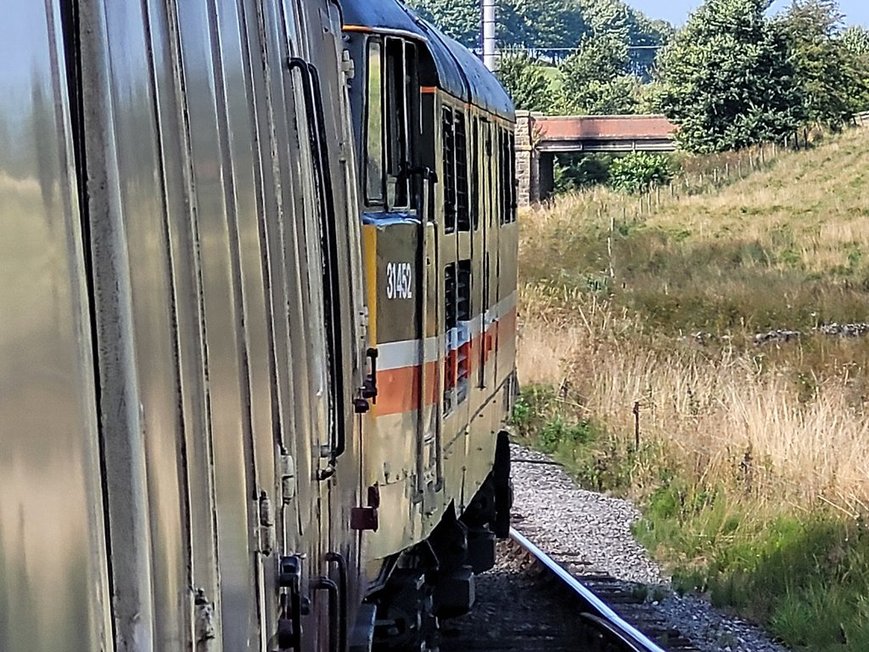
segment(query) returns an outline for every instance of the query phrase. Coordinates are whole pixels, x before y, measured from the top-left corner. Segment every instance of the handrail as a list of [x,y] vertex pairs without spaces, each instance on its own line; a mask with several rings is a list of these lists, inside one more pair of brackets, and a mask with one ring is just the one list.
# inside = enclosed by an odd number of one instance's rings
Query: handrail
[[346,559],[342,554],[335,552],[327,552],[324,559],[329,563],[335,564],[338,572],[338,577],[337,586],[341,597],[340,608],[340,614],[338,617],[338,640],[337,645],[339,650],[343,652],[347,649],[348,629],[349,599],[348,569]]
[[289,70],[299,70],[302,85],[309,141],[313,160],[314,176],[317,182],[317,189],[323,253],[327,259],[324,274],[324,309],[328,341],[329,367],[332,373],[328,383],[333,401],[330,411],[330,448],[329,461],[331,469],[321,474],[321,480],[332,476],[336,460],[346,451],[345,411],[343,384],[343,354],[341,331],[341,303],[336,286],[341,275],[337,245],[337,224],[334,194],[327,142],[327,135],[323,119],[325,112],[318,70],[314,65],[298,57],[290,57],[287,63]]
[[329,652],[341,652],[340,644],[341,640],[340,633],[341,614],[339,604],[339,587],[334,581],[326,577],[319,577],[312,580],[312,589],[316,591],[321,590],[327,590],[329,597]]

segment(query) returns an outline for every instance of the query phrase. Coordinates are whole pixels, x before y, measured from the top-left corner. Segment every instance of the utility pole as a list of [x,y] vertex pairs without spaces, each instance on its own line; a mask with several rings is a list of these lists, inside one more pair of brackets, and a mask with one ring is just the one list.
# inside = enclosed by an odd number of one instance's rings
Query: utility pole
[[482,22],[483,44],[483,61],[485,66],[491,71],[495,71],[497,67],[497,56],[496,52],[497,48],[496,35],[496,0],[482,0]]

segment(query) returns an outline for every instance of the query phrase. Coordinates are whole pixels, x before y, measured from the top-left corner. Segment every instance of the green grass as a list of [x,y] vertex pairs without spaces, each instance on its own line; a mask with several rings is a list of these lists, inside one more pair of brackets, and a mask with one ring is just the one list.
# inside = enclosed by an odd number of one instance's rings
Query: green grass
[[644,201],[602,190],[566,197],[550,212],[530,218],[544,222],[544,227],[526,229],[522,244],[522,275],[527,282],[553,281],[570,288],[583,288],[589,275],[610,274],[615,304],[646,315],[650,329],[727,331],[733,329],[804,328],[826,319],[855,320],[864,316],[869,280],[869,129],[847,133],[811,152],[784,152],[748,177],[736,176],[728,184],[722,175],[717,186],[704,186],[705,191],[672,198],[667,191],[651,195]]
[[706,594],[714,605],[731,609],[765,626],[791,648],[815,651],[869,650],[869,525],[865,519],[846,519],[831,510],[802,511],[791,506],[759,505],[751,499],[751,488],[744,476],[740,481],[746,495],[734,497],[732,492],[689,481],[677,465],[670,465],[674,452],[641,443],[639,451],[621,438],[612,436],[599,424],[579,416],[576,409],[554,387],[534,386],[525,388],[513,414],[513,424],[521,442],[554,456],[584,488],[632,496],[632,481],[644,468],[653,469],[658,488],[639,502],[644,516],[634,527],[635,536],[672,571],[675,591]]
[[[523,442],[554,455],[585,488],[622,494],[636,501],[644,513],[635,534],[672,573],[677,590],[706,593],[712,602],[758,621],[796,650],[869,651],[869,480],[866,476],[869,435],[869,338],[833,338],[812,334],[818,324],[869,321],[869,129],[848,132],[804,153],[780,152],[740,173],[737,157],[684,163],[707,181],[638,199],[603,190],[588,191],[560,200],[552,209],[525,216],[520,247],[520,274],[524,284],[520,372],[538,384],[525,387],[514,416],[514,428]],[[805,335],[794,341],[757,346],[753,335],[777,328],[800,330]],[[632,404],[642,404],[639,443],[635,438]],[[731,175],[710,173],[712,165],[727,165]]]
[[598,491],[623,490],[630,486],[632,465],[635,458],[634,452],[624,449],[611,439],[599,424],[590,419],[577,417],[576,406],[569,403],[554,388],[543,386],[531,386],[523,389],[513,413],[513,426],[523,440],[537,449],[548,454],[565,465],[582,487]]
[[734,608],[756,621],[764,623],[790,647],[812,650],[869,650],[869,531],[863,521],[848,521],[826,511],[810,515],[789,513],[752,513],[752,504],[735,502],[724,493],[694,497],[685,504],[685,492],[673,486],[662,488],[645,506],[645,518],[634,528],[639,540],[669,560],[675,569],[674,584],[681,591],[707,592],[713,604]]

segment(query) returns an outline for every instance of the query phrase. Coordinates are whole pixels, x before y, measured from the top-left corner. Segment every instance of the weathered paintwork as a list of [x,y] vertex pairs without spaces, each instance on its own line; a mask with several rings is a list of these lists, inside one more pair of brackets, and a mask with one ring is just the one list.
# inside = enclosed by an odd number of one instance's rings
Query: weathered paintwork
[[[390,515],[377,531],[363,534],[369,576],[374,578],[388,559],[429,536],[452,505],[460,516],[492,470],[496,439],[511,408],[515,362],[517,228],[512,183],[513,106],[502,101],[503,90],[488,72],[480,73],[485,82],[474,83],[475,68],[482,65],[472,55],[394,2],[370,3],[353,1],[346,3],[345,30],[358,71],[350,86],[357,146],[363,165],[358,179],[365,184],[364,158],[370,135],[367,121],[369,44],[399,39],[415,46],[419,62],[419,78],[408,80],[409,116],[422,115],[422,121],[410,120],[411,156],[405,168],[434,170],[432,181],[416,180],[416,199],[394,207],[369,198],[362,219],[371,344],[379,351],[377,404],[364,419],[364,483],[379,489],[383,514]],[[462,119],[466,135],[464,179],[449,175],[445,165],[443,111]],[[454,324],[446,324],[447,281],[450,269],[465,269],[469,286],[466,311]],[[445,206],[449,182],[469,195],[465,229],[448,227]],[[413,293],[394,293],[394,269],[409,264]],[[449,379],[461,364],[467,377],[462,387]],[[390,145],[388,127],[384,140]],[[459,48],[461,57],[450,54]]]

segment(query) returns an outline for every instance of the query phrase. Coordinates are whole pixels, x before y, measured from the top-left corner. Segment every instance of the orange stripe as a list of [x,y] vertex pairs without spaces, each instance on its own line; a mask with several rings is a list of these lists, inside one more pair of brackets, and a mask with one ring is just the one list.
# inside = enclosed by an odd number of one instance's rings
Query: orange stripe
[[[420,373],[422,366],[418,365],[383,371],[379,371],[377,376],[378,392],[377,402],[373,410],[376,416],[382,416],[409,412],[419,409]],[[426,397],[425,406],[432,405],[437,401],[437,387],[436,383],[438,362],[433,361],[425,364],[426,374]]]
[[[378,398],[373,411],[375,416],[384,416],[410,412],[420,409],[420,378],[421,364],[388,370],[378,371]],[[458,349],[450,352],[454,361],[458,350],[467,350],[468,358],[468,378],[470,383],[474,372],[480,369],[480,356],[475,354],[483,346],[483,365],[487,364],[497,351],[499,335],[503,332],[505,336],[515,331],[517,311],[514,306],[486,331]],[[425,363],[425,407],[433,405],[442,398],[438,396],[438,382],[439,374],[443,374],[447,357],[441,356],[438,360]]]
[[421,86],[419,91],[423,94],[435,94],[438,92],[438,88],[433,86]]
[[374,33],[374,30],[368,27],[355,25],[343,25],[343,31],[349,32],[368,33]]

